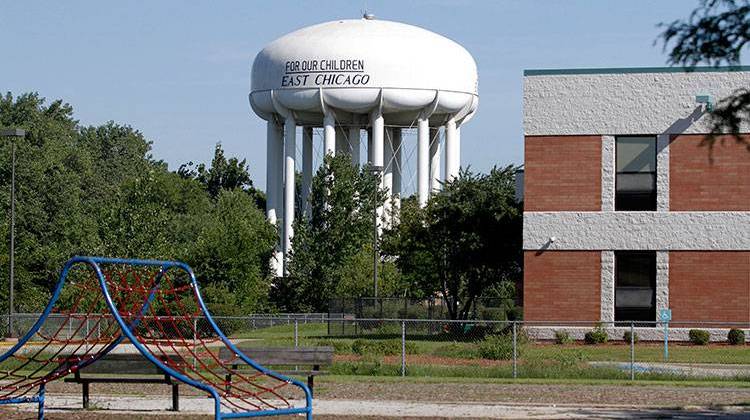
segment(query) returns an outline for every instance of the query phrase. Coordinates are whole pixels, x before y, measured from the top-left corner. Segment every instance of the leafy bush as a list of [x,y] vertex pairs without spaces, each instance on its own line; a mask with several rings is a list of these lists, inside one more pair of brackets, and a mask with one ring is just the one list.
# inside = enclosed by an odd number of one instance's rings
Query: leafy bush
[[709,343],[710,339],[710,334],[708,331],[699,329],[691,329],[689,332],[689,338],[690,342],[696,345],[705,345]]
[[554,332],[555,338],[555,343],[561,345],[569,344],[573,342],[573,340],[570,335],[567,331],[558,330]]
[[[479,343],[479,353],[482,358],[494,360],[511,360],[513,357],[513,340],[511,335],[493,335],[491,336],[487,336],[484,340]],[[517,352],[520,353],[521,347],[520,343],[517,343]]]
[[727,338],[729,343],[733,345],[743,345],[745,342],[745,333],[741,330],[736,328],[732,328],[728,333]]
[[[623,335],[623,339],[626,343],[630,343],[631,341],[631,332],[628,330],[626,330]],[[639,339],[638,333],[634,332],[633,335],[632,339],[633,343],[638,343]]]
[[608,335],[606,331],[603,326],[599,323],[593,330],[586,333],[584,337],[585,344],[600,344],[608,342]]

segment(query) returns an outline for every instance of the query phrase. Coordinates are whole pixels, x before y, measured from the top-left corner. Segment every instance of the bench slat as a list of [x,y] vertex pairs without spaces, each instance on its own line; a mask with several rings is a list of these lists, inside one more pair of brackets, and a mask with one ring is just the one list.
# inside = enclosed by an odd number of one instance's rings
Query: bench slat
[[170,379],[163,378],[159,379],[151,377],[152,378],[109,378],[87,377],[81,378],[68,378],[64,379],[64,382],[69,383],[133,383],[166,384],[170,384],[175,383]]
[[[108,354],[80,370],[81,373],[96,374],[125,374],[148,375],[163,375],[163,372],[154,364],[140,354]],[[180,359],[173,358],[174,363]]]

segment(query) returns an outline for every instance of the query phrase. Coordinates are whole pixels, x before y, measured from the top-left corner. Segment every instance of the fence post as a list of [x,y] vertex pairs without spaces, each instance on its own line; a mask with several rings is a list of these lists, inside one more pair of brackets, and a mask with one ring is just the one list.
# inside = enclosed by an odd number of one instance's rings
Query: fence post
[[634,356],[635,358],[634,349],[635,336],[634,333],[634,324],[631,320],[630,327],[630,377],[631,381],[634,380],[634,361],[635,363]]
[[402,338],[401,342],[402,346],[401,363],[401,376],[403,377],[405,376],[406,366],[406,349],[405,345],[406,337],[406,325],[405,321],[402,321],[402,331],[401,338]]
[[298,346],[299,337],[298,328],[298,319],[295,319],[294,322],[294,347],[297,348]]
[[517,377],[517,322],[512,320],[512,332],[513,354],[513,378],[516,379]]
[[68,316],[68,338],[70,341],[73,337],[72,336],[72,317]]

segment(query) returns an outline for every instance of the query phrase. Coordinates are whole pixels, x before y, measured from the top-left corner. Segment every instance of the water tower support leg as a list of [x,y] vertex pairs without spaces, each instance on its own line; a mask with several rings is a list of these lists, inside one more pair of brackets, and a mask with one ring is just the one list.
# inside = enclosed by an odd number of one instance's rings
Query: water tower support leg
[[440,190],[440,143],[439,128],[432,128],[430,131],[430,145],[429,149],[430,155],[430,192],[435,193]]
[[336,139],[335,120],[333,114],[329,112],[325,112],[323,123],[324,125],[324,151],[325,155],[329,155],[335,156],[336,151],[335,147],[336,143]]
[[302,168],[302,186],[301,197],[304,215],[308,220],[311,216],[311,206],[310,199],[312,179],[313,165],[312,159],[313,155],[313,127],[303,127]]
[[[384,166],[384,118],[381,112],[378,110],[371,114],[372,136],[372,154],[371,154],[373,166],[383,168]],[[378,228],[380,232],[380,221],[382,217],[383,208],[379,207],[377,210],[377,218]],[[382,179],[381,181],[381,187],[383,186]]]
[[429,120],[425,117],[418,118],[417,171],[418,196],[420,207],[425,207],[428,201],[429,187]]
[[287,258],[291,250],[291,239],[293,235],[293,226],[295,203],[295,168],[296,146],[296,124],[293,116],[288,116],[285,122],[284,133],[285,153],[284,176],[284,240],[283,244],[284,258],[284,274],[288,274]]
[[393,199],[393,214],[392,223],[398,223],[398,216],[400,209],[400,198],[402,186],[402,158],[401,160],[402,153],[401,149],[402,137],[402,133],[400,128],[392,128],[393,159],[392,167],[393,167],[392,189]]
[[[276,226],[281,212],[280,205],[281,200],[279,194],[281,179],[281,166],[283,154],[283,150],[282,127],[275,121],[272,120],[267,122],[267,156],[266,191],[267,199],[266,210],[268,222]],[[282,242],[281,231],[280,233],[277,246],[274,252],[274,257],[271,262],[271,271],[277,276],[283,275],[282,254],[281,246]]]
[[450,181],[455,178],[458,177],[460,169],[460,132],[456,126],[455,120],[452,118],[448,120],[445,126],[445,177],[446,181]]

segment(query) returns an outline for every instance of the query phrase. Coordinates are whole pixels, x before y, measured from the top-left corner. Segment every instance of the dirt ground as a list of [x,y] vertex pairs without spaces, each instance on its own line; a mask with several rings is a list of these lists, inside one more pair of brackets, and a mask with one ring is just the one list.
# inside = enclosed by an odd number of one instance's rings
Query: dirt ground
[[[424,383],[383,381],[359,382],[336,382],[326,378],[319,378],[315,385],[316,398],[324,399],[438,402],[479,402],[513,404],[540,404],[553,405],[557,404],[606,405],[656,407],[708,406],[750,404],[750,388],[698,387],[681,387],[646,385],[585,385],[563,384],[504,384],[482,383]],[[98,395],[170,395],[170,386],[157,384],[91,384],[92,401]],[[48,385],[48,393],[81,394],[80,385],[56,382]],[[180,395],[200,395],[197,391],[187,386],[181,386]]]
[[[533,408],[572,407],[567,418],[592,417],[622,418],[637,417],[672,417],[677,418],[728,415],[735,418],[750,418],[750,388],[702,387],[689,387],[646,385],[509,384],[479,383],[422,383],[393,381],[337,382],[331,377],[316,383],[316,399],[323,401],[365,401],[402,402],[422,402],[437,405],[449,403],[470,404],[500,404],[516,407],[510,413],[522,413],[530,406],[529,417],[556,417],[554,410],[534,415]],[[174,419],[207,420],[213,416],[162,411],[146,413],[64,409],[66,410],[48,412],[47,419],[96,420],[113,419],[170,420]],[[95,405],[97,396],[124,395],[167,398],[171,389],[164,385],[130,385],[92,384],[91,399]],[[390,417],[376,416],[351,416],[346,411],[333,415],[316,415],[315,419],[336,420],[352,418],[369,420],[401,418],[417,419],[394,414]],[[48,384],[48,394],[79,396],[81,386],[59,383]],[[37,416],[31,411],[19,411],[15,408],[1,407],[0,418],[12,420],[33,419]],[[187,386],[181,388],[181,396],[197,395]],[[297,416],[279,418],[298,419],[302,417]],[[24,405],[25,410],[33,409],[31,405]],[[448,417],[417,417],[421,419]]]

